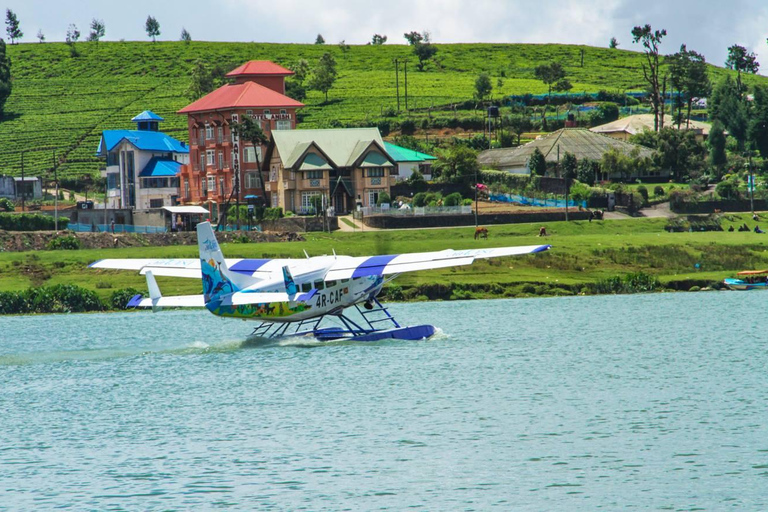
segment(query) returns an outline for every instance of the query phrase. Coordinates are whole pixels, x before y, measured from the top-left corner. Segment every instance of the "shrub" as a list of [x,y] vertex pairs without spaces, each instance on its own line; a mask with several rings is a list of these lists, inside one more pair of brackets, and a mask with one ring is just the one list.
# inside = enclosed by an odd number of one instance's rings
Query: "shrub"
[[112,309],[118,310],[122,310],[127,309],[127,305],[132,298],[136,295],[142,293],[138,290],[133,288],[126,288],[114,291],[111,295],[109,301]]
[[413,206],[416,207],[422,207],[426,206],[426,198],[427,194],[424,192],[419,192],[413,196]]
[[0,292],[0,313],[6,314],[45,313],[68,312],[101,311],[105,308],[95,292],[73,285],[57,285],[49,287],[30,288],[19,292]]
[[278,220],[284,216],[282,208],[278,207],[273,208],[271,207],[269,208],[265,208],[264,217],[265,220]]
[[47,247],[48,250],[79,250],[81,247],[81,243],[79,239],[73,235],[68,235],[66,236],[60,236],[53,239],[48,242]]
[[724,180],[717,184],[716,188],[716,192],[721,198],[726,199],[736,199],[740,197],[740,192],[739,194],[737,183],[732,180]]
[[455,192],[446,196],[444,200],[444,206],[459,206],[462,200],[461,193]]
[[[55,219],[49,216],[40,214],[17,213],[2,213],[0,216],[0,229],[10,231],[30,231],[53,230],[55,227]],[[66,229],[68,222],[68,218],[59,218],[59,225],[60,229]]]
[[534,294],[536,293],[536,289],[534,285],[530,284],[524,284],[522,288],[522,292],[528,294]]
[[649,195],[646,187],[642,185],[641,185],[637,187],[636,191],[642,196],[644,204],[648,202]]
[[472,206],[474,203],[473,199],[468,198],[461,200],[461,205],[464,206]]
[[386,203],[387,204],[391,203],[391,197],[385,192],[382,193],[378,195],[377,206],[379,206]]
[[0,210],[7,211],[5,212],[10,212],[14,211],[15,207],[13,202],[7,198],[0,198]]
[[402,134],[407,135],[414,135],[416,128],[415,123],[412,119],[407,119],[402,121],[400,125],[400,129]]
[[654,195],[658,197],[662,196],[665,194],[664,189],[661,185],[656,185],[654,188]]

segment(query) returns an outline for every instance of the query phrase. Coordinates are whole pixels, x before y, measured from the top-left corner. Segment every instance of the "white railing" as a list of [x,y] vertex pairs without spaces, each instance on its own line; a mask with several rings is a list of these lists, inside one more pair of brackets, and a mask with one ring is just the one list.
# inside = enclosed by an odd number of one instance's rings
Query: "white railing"
[[390,207],[363,207],[361,211],[364,216],[379,215],[402,216],[415,216],[438,215],[449,215],[470,214],[474,211],[472,206],[444,206],[426,207],[404,208],[391,208]]

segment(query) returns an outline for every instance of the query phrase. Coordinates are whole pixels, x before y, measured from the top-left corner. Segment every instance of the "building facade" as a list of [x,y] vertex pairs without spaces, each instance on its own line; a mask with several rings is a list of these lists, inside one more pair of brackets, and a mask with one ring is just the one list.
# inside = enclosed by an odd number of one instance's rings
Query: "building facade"
[[[221,87],[179,111],[187,115],[190,145],[190,163],[181,168],[181,203],[206,206],[210,210],[212,218],[218,218],[223,204],[230,200],[243,202],[247,196],[257,196],[270,203],[269,192],[265,190],[261,170],[266,146],[255,146],[249,141],[239,140],[233,128],[247,116],[255,121],[268,137],[273,133],[296,129],[296,112],[303,104],[285,95],[285,78],[294,73],[270,61],[249,61],[226,75],[235,82]],[[239,195],[235,190],[239,180]]]
[[397,181],[404,181],[408,179],[413,175],[414,171],[420,172],[425,180],[431,180],[432,176],[432,163],[438,159],[433,156],[387,142],[385,142],[385,148],[397,166],[395,174]]
[[266,188],[270,196],[270,205],[301,214],[314,212],[319,196],[324,207],[330,206],[338,213],[344,213],[354,210],[358,206],[375,206],[383,193],[390,194],[390,188],[396,181],[396,164],[387,152],[377,127],[355,129],[335,129],[280,131],[273,132],[266,156],[269,178]]
[[107,161],[101,175],[107,179],[107,208],[142,210],[176,205],[179,197],[179,178],[181,166],[189,162],[189,147],[184,143],[159,131],[159,124],[164,119],[150,111],[145,111],[132,119],[138,125],[136,130],[104,130],[96,154]]

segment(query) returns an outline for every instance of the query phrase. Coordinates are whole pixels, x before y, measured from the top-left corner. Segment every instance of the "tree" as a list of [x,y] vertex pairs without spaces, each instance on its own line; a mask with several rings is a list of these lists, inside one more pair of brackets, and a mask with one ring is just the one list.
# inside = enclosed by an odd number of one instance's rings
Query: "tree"
[[404,36],[408,42],[419,61],[417,67],[419,71],[424,71],[426,63],[434,57],[437,53],[438,49],[435,45],[431,43],[431,34],[427,31],[420,33],[414,31],[414,32],[405,33]]
[[[669,57],[670,67],[670,80],[672,87],[678,90],[681,99],[687,106],[686,127],[689,127],[692,104],[694,99],[708,96],[711,90],[711,83],[708,76],[706,62],[704,56],[692,50],[688,51],[684,43],[680,48],[679,52]],[[678,130],[680,127],[682,116],[678,116]]]
[[298,101],[303,101],[306,97],[306,87],[304,86],[304,82],[310,70],[309,63],[304,59],[299,59],[295,64],[289,67],[294,73],[291,79],[286,80],[285,84],[286,90],[286,95]]
[[387,37],[386,35],[374,34],[372,38],[371,44],[374,45],[382,45],[387,42]]
[[545,158],[542,152],[537,148],[535,148],[528,161],[528,168],[532,176],[534,175],[539,176],[543,176],[546,174],[546,170],[547,166]]
[[309,85],[310,88],[324,93],[325,97],[326,104],[328,100],[328,92],[332,87],[337,77],[336,62],[334,58],[330,53],[326,52],[320,59],[314,69],[312,77],[310,78]]
[[214,76],[202,60],[198,60],[195,65],[192,71],[190,84],[186,92],[189,99],[194,101],[213,91],[215,87]]
[[154,17],[150,15],[147,19],[145,23],[145,30],[148,36],[148,37],[152,38],[152,42],[156,42],[156,37],[161,35],[159,22]]
[[[262,171],[258,148],[267,144],[269,140],[261,128],[260,124],[256,122],[248,116],[242,116],[242,120],[231,127],[234,134],[241,139],[240,145],[243,147],[242,141],[250,142],[253,147],[256,158],[256,163],[260,178],[262,183],[266,183]],[[231,200],[234,193],[239,206],[240,180],[239,172],[234,175],[235,181],[235,185],[228,201],[227,205]],[[237,208],[238,223],[239,225],[239,207]]]
[[737,84],[732,80],[730,76],[727,76],[714,87],[708,104],[709,114],[713,122],[717,120],[722,123],[729,133],[737,142],[739,150],[743,150],[747,139],[748,121],[747,108],[744,101],[742,101]]
[[3,115],[5,103],[10,95],[12,90],[11,69],[11,63],[10,59],[6,54],[6,45],[3,39],[0,37],[0,119]]
[[90,27],[91,31],[88,37],[88,41],[94,41],[98,43],[101,38],[105,36],[105,25],[103,21],[93,18]]
[[748,52],[746,48],[739,45],[735,44],[728,48],[728,57],[725,63],[727,69],[737,70],[737,84],[740,95],[744,93],[746,89],[742,84],[741,75],[742,72],[752,74],[756,74],[759,69],[759,64],[756,60],[756,56],[753,52]]
[[480,169],[477,159],[477,152],[463,144],[454,144],[450,149],[442,153],[434,165],[434,170],[440,176],[440,180],[444,182],[455,183],[472,183]]
[[709,163],[715,169],[717,178],[722,177],[722,170],[727,162],[726,147],[726,138],[723,125],[719,120],[715,120],[711,127],[710,134],[707,140],[707,144],[709,148]]
[[655,159],[659,168],[671,171],[676,181],[695,178],[701,174],[704,168],[706,152],[704,145],[696,139],[696,135],[693,131],[687,130],[682,131],[669,128],[665,128],[658,132],[658,142]]
[[578,181],[585,184],[589,186],[593,186],[595,182],[596,170],[597,162],[584,158],[578,164],[577,173],[577,177]]
[[615,37],[610,38],[609,47],[611,49],[617,49],[619,45],[619,43]]
[[[559,83],[564,82],[568,82],[567,84],[563,83],[562,86],[566,90],[571,88],[570,82],[566,81],[566,71],[560,63],[556,62],[551,62],[548,64],[543,64],[536,67],[534,71],[535,77],[544,82],[548,87],[548,101],[554,86]],[[557,86],[555,90],[559,90]]]
[[75,24],[70,24],[67,30],[65,42],[70,47],[70,53],[72,57],[78,57],[78,52],[76,48],[75,43],[79,40],[80,36],[80,32]]
[[20,24],[16,15],[12,10],[6,8],[6,32],[11,41],[11,44],[15,44],[16,40],[23,38],[23,33],[20,29]]
[[569,152],[565,152],[562,159],[561,163],[562,173],[562,177],[569,182],[577,177],[577,169],[578,163],[575,155]]
[[630,160],[623,152],[613,146],[612,148],[605,152],[602,157],[600,162],[600,166],[603,172],[607,174],[609,178],[617,175],[626,180],[631,177],[632,167]]
[[345,40],[341,40],[338,45],[339,49],[341,50],[343,55],[346,57],[347,52],[350,50],[350,46],[345,43]]
[[293,78],[302,84],[308,75],[310,71],[310,67],[309,62],[305,59],[301,58],[292,66],[289,67],[294,73]]
[[325,40],[321,34],[318,34],[317,36],[314,44],[319,45],[325,44]]
[[640,42],[645,49],[645,53],[646,61],[642,67],[645,80],[648,84],[651,97],[651,102],[654,113],[654,131],[659,131],[663,126],[663,99],[661,95],[659,47],[663,38],[667,33],[665,29],[653,31],[649,23],[642,27],[636,26],[632,29],[633,43]]
[[180,37],[180,41],[185,42],[183,43],[187,44],[191,43],[192,39],[190,33],[183,26],[182,31]]
[[754,86],[754,99],[752,103],[752,110],[749,122],[748,135],[748,139],[764,159],[768,158],[768,86],[761,84]]
[[477,77],[475,82],[475,86],[476,96],[478,100],[483,101],[485,97],[489,96],[492,91],[492,85],[490,77],[488,73],[484,72]]
[[39,41],[39,43],[43,43],[45,40],[45,36],[42,31],[43,30],[39,29],[36,36]]

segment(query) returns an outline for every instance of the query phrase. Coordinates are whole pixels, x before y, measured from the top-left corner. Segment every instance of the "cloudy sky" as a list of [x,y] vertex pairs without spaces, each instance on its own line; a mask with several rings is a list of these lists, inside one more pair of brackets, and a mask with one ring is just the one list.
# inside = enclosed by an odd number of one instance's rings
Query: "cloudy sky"
[[665,28],[668,33],[661,50],[672,54],[683,43],[705,55],[708,61],[722,66],[729,46],[737,42],[755,52],[764,64],[763,74],[768,74],[768,0],[648,0],[644,2],[625,0],[336,0],[133,0],[127,3],[110,0],[1,0],[0,7],[15,10],[25,34],[24,41],[34,41],[37,30],[42,30],[48,41],[63,40],[69,23],[75,23],[85,36],[91,18],[104,19],[107,40],[145,40],[144,25],[147,15],[155,15],[161,26],[161,39],[176,40],[184,26],[195,40],[278,42],[313,42],[319,32],[330,43],[365,44],[374,33],[387,34],[390,43],[403,44],[403,32],[429,30],[435,42],[474,42],[567,43],[606,46],[611,37],[617,37],[621,48],[633,49],[630,32],[633,25],[649,23],[655,28]]

